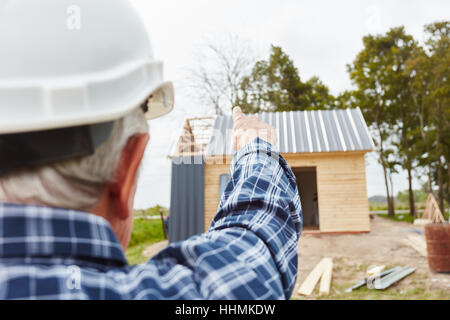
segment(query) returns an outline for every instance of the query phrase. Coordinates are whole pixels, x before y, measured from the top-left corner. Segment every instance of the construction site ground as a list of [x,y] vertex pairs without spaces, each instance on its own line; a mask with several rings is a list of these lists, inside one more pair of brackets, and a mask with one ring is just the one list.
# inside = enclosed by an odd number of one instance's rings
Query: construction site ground
[[[301,238],[299,244],[299,264],[298,277],[292,299],[446,299],[450,299],[450,274],[429,272],[427,258],[403,242],[411,234],[416,234],[413,230],[423,231],[423,227],[404,222],[397,222],[384,218],[375,216],[371,223],[371,232],[362,234],[334,235],[308,235]],[[367,268],[372,265],[384,265],[388,268],[396,266],[407,266],[417,268],[416,272],[383,291],[363,287],[347,294],[343,291],[365,277]],[[298,289],[309,273],[323,257],[332,257],[334,262],[330,295],[321,298],[317,284],[312,295],[305,297],[297,294]]]
[[[371,232],[362,234],[316,235],[302,236],[299,242],[299,265],[297,281],[293,294],[292,299],[442,299],[450,300],[450,274],[429,272],[427,259],[405,243],[404,240],[411,234],[416,234],[413,230],[423,231],[423,227],[418,226],[405,222],[398,222],[375,216],[371,223]],[[418,268],[413,274],[395,284],[391,287],[383,291],[362,287],[350,293],[345,293],[344,290],[366,276],[367,268],[372,265],[384,265],[388,268],[396,266],[408,266]],[[333,270],[330,294],[324,297],[319,295],[319,282],[314,290],[312,295],[305,297],[297,294],[298,289],[309,273],[323,257],[333,257]],[[143,253],[147,259],[155,254],[167,245],[167,240],[146,248]]]

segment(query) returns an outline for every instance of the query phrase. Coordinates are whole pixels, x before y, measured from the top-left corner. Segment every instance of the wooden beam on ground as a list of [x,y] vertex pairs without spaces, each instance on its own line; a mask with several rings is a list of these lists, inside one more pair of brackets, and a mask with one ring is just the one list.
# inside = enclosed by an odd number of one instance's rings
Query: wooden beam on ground
[[376,275],[380,273],[385,270],[385,265],[382,265],[378,266],[373,266],[368,268],[367,273],[368,276],[372,276]]
[[414,221],[414,225],[420,225],[422,226],[427,224],[431,224],[432,222],[432,220],[428,219],[415,219]]
[[331,284],[332,277],[333,263],[332,258],[324,258],[324,262],[323,273],[321,279],[320,285],[319,294],[324,296],[329,295]]
[[325,258],[320,261],[310,273],[305,280],[298,291],[298,294],[309,296],[313,291],[317,283],[321,277],[326,263],[326,259]]

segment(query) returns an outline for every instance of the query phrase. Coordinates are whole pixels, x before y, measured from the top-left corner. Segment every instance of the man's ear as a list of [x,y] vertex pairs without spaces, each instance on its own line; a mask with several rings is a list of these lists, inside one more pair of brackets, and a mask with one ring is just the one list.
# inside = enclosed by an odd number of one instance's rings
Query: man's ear
[[149,134],[145,133],[143,134],[135,135],[128,140],[126,145],[122,152],[116,174],[116,181],[111,186],[111,192],[115,202],[116,209],[116,213],[120,219],[126,220],[132,212],[130,212],[129,203],[130,196],[133,191],[134,184],[137,178],[138,171],[145,152],[145,150],[149,140]]

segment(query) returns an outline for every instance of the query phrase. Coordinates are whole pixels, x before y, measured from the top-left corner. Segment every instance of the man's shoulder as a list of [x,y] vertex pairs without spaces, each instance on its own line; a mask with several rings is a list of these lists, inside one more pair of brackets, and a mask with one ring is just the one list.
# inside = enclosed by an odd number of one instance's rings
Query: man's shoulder
[[33,258],[31,264],[28,258],[28,261],[9,261],[5,263],[0,262],[0,300],[23,299],[74,300],[81,299],[85,300],[114,299],[125,299],[130,298],[131,290],[123,290],[126,283],[130,283],[129,279],[130,267],[108,267],[96,262],[92,262],[68,261],[66,258],[63,264],[58,258],[49,259],[47,258]]

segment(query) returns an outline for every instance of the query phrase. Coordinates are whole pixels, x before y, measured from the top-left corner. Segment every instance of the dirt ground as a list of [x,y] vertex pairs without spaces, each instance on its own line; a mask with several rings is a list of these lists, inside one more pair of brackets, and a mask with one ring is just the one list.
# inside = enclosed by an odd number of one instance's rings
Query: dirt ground
[[[302,236],[299,243],[299,270],[297,282],[291,299],[443,299],[450,300],[450,274],[441,274],[429,272],[427,258],[422,256],[412,248],[402,242],[411,234],[418,234],[405,231],[414,229],[424,231],[422,227],[403,222],[395,222],[385,218],[375,217],[371,222],[371,232],[366,234],[344,235],[314,235]],[[384,265],[388,268],[398,266],[418,268],[414,273],[384,291],[372,290],[363,287],[347,294],[343,291],[365,277],[367,268],[372,265]],[[297,295],[297,291],[309,273],[323,257],[333,257],[333,265],[332,283],[329,297],[321,297],[318,294],[319,283],[311,296],[305,297]],[[163,241],[147,248],[143,253],[148,259],[162,249],[167,246],[167,241]]]
[[[413,229],[423,231],[423,227],[413,225],[409,223],[392,221],[386,218],[376,217],[371,222],[371,232],[365,234],[343,235],[313,235],[303,236],[299,243],[299,273],[293,295],[293,299],[306,299],[296,294],[298,289],[309,273],[323,257],[332,257],[334,265],[331,291],[329,297],[318,297],[318,284],[314,292],[307,299],[323,298],[334,299],[450,299],[450,274],[443,274],[433,273],[429,271],[427,259],[403,242],[410,234],[418,234],[405,231]],[[384,291],[370,290],[364,287],[347,294],[344,290],[365,277],[366,270],[371,265],[384,265],[388,268],[399,265],[404,267],[408,266],[418,268],[413,274]]]
[[148,247],[142,252],[142,255],[146,257],[147,258],[151,258],[159,252],[168,246],[168,241],[166,240],[164,241],[162,241]]

